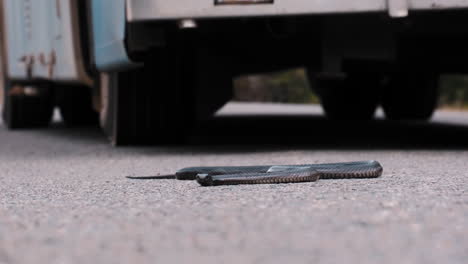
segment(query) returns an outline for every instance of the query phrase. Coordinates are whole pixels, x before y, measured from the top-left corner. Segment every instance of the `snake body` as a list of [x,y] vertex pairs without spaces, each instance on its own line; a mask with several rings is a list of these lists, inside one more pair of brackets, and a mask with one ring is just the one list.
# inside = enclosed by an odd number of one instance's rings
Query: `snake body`
[[382,175],[383,169],[379,162],[373,161],[364,161],[341,163],[313,164],[297,165],[284,165],[278,166],[274,165],[266,166],[237,166],[215,167],[192,167],[179,170],[176,174],[176,179],[183,180],[195,180],[203,186],[231,185],[244,184],[255,184],[286,183],[309,182],[317,181],[319,179],[338,179],[361,178],[376,178]]
[[308,169],[299,169],[293,172],[294,174],[281,172],[261,173],[232,174],[211,176],[207,174],[198,174],[196,179],[198,183],[204,186],[231,185],[246,184],[260,184],[289,183],[310,182],[317,181],[320,177],[320,173],[314,170]]

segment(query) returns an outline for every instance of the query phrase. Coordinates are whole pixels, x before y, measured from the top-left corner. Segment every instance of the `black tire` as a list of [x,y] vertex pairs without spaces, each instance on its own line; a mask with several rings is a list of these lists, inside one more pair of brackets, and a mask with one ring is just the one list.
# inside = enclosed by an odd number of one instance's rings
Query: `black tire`
[[84,126],[88,126],[97,125],[99,122],[99,116],[97,112],[93,108],[93,104],[91,88],[82,86],[59,86],[55,88],[57,95],[57,102],[63,121],[67,126],[71,127]]
[[3,109],[2,113],[3,121],[9,129],[19,129],[43,127],[47,126],[50,124],[53,114],[54,105],[52,91],[51,87],[46,85],[26,86],[19,84],[14,84],[5,77],[3,88]]
[[436,109],[437,105],[439,86],[439,76],[436,74],[416,74],[396,74],[390,77],[387,84],[384,87],[384,91],[382,101],[382,105],[387,119],[394,120],[415,120],[426,121],[430,119]]
[[162,88],[153,87],[150,82],[146,80],[148,76],[146,73],[148,65],[144,67],[146,68],[127,72],[115,73],[107,73],[108,83],[108,87],[103,87],[106,91],[107,96],[101,118],[101,125],[113,145],[146,144],[165,142],[170,143],[181,139],[183,133],[182,124],[189,128],[191,127],[191,118],[182,114],[188,106],[183,104],[183,97],[179,97],[176,89],[169,89],[166,91]]
[[101,117],[101,125],[114,145],[183,143],[188,134],[195,129],[197,120],[211,114],[229,100],[232,89],[232,81],[230,71],[223,68],[224,63],[216,61],[222,56],[213,56],[208,53],[212,50],[208,46],[201,49],[193,42],[193,38],[181,38],[169,43],[167,47],[153,51],[145,60],[144,67],[126,72],[112,73],[106,74],[101,81],[101,95],[103,99]]
[[380,93],[381,77],[376,74],[358,74],[354,73],[342,78],[318,78],[310,75],[312,89],[317,93],[320,99],[322,107],[327,117],[334,120],[369,120],[373,118],[377,107],[380,101]]

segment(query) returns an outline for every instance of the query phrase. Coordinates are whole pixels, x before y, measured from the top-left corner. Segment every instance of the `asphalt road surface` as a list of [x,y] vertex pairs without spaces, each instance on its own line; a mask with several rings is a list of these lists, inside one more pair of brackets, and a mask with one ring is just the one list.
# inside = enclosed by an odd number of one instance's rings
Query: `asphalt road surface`
[[[230,104],[214,119],[194,128],[188,144],[176,146],[161,146],[112,148],[97,128],[69,130],[58,123],[47,129],[9,132],[0,123],[0,263],[300,263],[468,263],[468,112],[438,112],[432,123],[397,123],[380,120],[363,123],[344,122],[332,123],[319,116],[317,107],[244,104]],[[286,164],[334,162],[370,159],[379,160],[384,168],[383,178],[375,179],[349,180],[322,180],[315,183],[202,188],[195,182],[168,180],[128,180],[125,176],[169,174],[182,167],[200,165]],[[244,117],[246,109],[257,114]]]

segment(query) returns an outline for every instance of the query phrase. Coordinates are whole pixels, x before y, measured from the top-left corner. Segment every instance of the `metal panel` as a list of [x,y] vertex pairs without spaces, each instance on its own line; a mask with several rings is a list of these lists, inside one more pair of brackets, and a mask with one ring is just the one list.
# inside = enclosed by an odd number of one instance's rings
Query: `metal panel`
[[51,55],[54,48],[53,45],[54,32],[52,19],[56,17],[50,12],[56,8],[53,0],[45,0],[39,1],[29,0],[31,6],[32,38],[28,43],[29,47],[29,51],[34,57],[34,61],[32,77],[37,78],[52,78],[54,73],[53,70],[54,66],[50,60]]
[[449,9],[468,8],[468,0],[408,0],[410,8],[410,9],[421,10],[435,9],[436,10]]
[[255,16],[265,16],[307,14],[346,13],[383,11],[389,13],[394,16],[401,16],[405,14],[405,8],[419,10],[447,9],[458,8],[468,8],[468,0],[358,0],[354,1],[348,0],[275,0],[273,4],[245,5],[215,5],[213,0],[180,0],[176,1],[170,0],[127,0],[128,4],[128,20],[131,21],[196,18],[234,17]]
[[273,15],[307,14],[318,13],[347,12],[360,12],[386,9],[386,0],[361,0],[357,1],[343,0],[277,0],[272,4],[246,5],[215,5],[213,0],[180,0],[176,1],[170,0],[128,0],[128,17],[129,21],[160,19],[202,18],[219,17],[237,17],[250,16]]
[[79,27],[80,26],[78,14],[78,1],[84,1],[82,0],[52,0],[54,8],[51,9],[49,25],[50,27],[49,39],[52,40],[52,48],[49,54],[45,54],[46,60],[45,64],[54,63],[56,65],[53,70],[53,78],[57,80],[77,81],[81,83],[91,85],[92,81],[85,68],[82,51],[82,44]]
[[30,0],[4,0],[4,17],[5,25],[4,32],[4,41],[6,54],[4,54],[8,63],[5,69],[6,75],[12,78],[24,78],[30,74],[31,74],[30,61],[30,57],[29,44],[32,39],[32,27],[30,7]]
[[127,54],[124,39],[125,41],[125,24],[126,26],[125,0],[92,0],[93,35],[94,43],[94,50],[95,62],[98,69],[106,72],[124,69],[133,65]]
[[93,80],[86,73],[81,54],[81,45],[78,27],[77,0],[4,0],[5,34],[6,49],[8,65],[7,72],[10,78],[22,80],[33,79],[45,79],[64,82],[76,82],[91,85]]
[[408,4],[408,0],[387,0],[388,2],[388,12],[391,17],[396,17],[394,18],[400,17],[404,17],[408,16],[409,9]]

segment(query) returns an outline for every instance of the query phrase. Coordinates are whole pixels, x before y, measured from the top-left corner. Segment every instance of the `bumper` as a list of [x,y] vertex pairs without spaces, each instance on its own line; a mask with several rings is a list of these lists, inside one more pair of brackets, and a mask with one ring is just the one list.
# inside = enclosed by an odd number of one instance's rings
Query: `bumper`
[[378,12],[387,12],[393,17],[400,17],[408,15],[408,10],[434,10],[468,8],[468,0],[361,0],[357,1],[341,0],[276,0],[270,4],[254,4],[248,5],[244,4],[232,5],[216,5],[214,0],[132,0],[127,0],[127,17],[129,21],[166,20],[189,18],[197,19],[262,16],[297,15],[341,13]]

